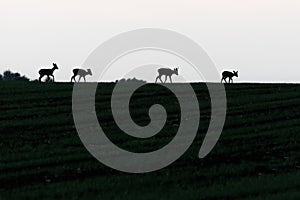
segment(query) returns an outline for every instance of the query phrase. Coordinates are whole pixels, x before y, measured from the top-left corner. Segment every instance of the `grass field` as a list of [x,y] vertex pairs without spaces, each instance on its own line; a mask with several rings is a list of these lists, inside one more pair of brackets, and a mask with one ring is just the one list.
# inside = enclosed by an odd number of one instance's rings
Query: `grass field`
[[[208,126],[210,118],[210,100],[206,86],[202,83],[192,85],[198,97],[201,111],[201,119],[197,137],[186,153],[179,159],[169,166],[159,171],[143,174],[130,174],[117,171],[109,168],[99,162],[89,154],[81,142],[75,129],[72,114],[72,84],[66,83],[46,84],[28,83],[0,82],[0,199],[89,199],[93,198],[106,199],[289,199],[300,199],[300,85],[292,84],[238,84],[226,85],[228,111],[224,129],[220,139],[211,153],[204,159],[198,159],[198,153]],[[130,151],[145,152],[157,149],[167,144],[174,136],[178,127],[179,108],[175,97],[168,91],[161,86],[152,84],[147,85],[138,90],[134,95],[131,107],[132,116],[137,124],[145,125],[150,121],[147,117],[148,109],[153,102],[164,104],[168,113],[168,121],[165,128],[157,135],[148,139],[141,139],[133,138],[121,132],[113,121],[110,106],[110,97],[114,84],[99,84],[96,99],[96,105],[99,121],[107,135],[115,144]]]

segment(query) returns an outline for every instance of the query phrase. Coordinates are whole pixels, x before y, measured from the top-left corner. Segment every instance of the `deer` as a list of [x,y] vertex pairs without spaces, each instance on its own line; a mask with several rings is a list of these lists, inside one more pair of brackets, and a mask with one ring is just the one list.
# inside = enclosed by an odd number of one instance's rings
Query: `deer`
[[83,70],[85,69],[81,69],[75,68],[77,69],[73,69],[73,76],[71,78],[71,83],[73,79],[75,83],[76,82],[75,78],[78,74],[79,75],[79,79],[78,81],[79,83],[82,77],[84,78],[84,82],[86,82],[86,78],[84,77],[87,75],[91,75],[92,77],[92,73],[91,69]]
[[48,80],[49,78],[50,80],[50,75],[53,79],[53,83],[54,81],[54,77],[53,73],[57,68],[58,70],[57,64],[55,63],[53,63],[53,68],[51,69],[40,69],[38,73],[39,73],[40,77],[39,78],[39,82],[41,82],[41,80],[46,74]]
[[159,75],[156,78],[155,83],[157,83],[158,78],[161,82],[162,84],[163,82],[161,78],[164,74],[165,77],[165,79],[164,83],[166,83],[167,79],[167,77],[169,77],[171,84],[172,82],[172,78],[170,77],[174,74],[178,75],[178,68],[174,68],[173,70],[169,68],[162,68],[158,69],[158,71]]
[[230,84],[230,80],[233,84],[233,79],[231,79],[235,76],[238,77],[238,71],[228,72],[230,71],[224,71],[222,74],[221,84],[224,79],[225,83],[227,83],[226,79],[229,78],[229,82]]

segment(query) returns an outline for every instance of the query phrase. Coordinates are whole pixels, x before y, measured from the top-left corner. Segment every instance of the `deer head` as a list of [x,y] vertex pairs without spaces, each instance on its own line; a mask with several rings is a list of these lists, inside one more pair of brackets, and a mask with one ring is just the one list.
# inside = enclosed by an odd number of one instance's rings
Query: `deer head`
[[233,75],[237,77],[238,77],[238,71],[233,71]]
[[178,68],[174,68],[174,70],[173,70],[176,75],[178,75]]
[[52,69],[58,69],[57,64],[55,63],[53,63],[54,68]]
[[91,69],[87,69],[87,73],[92,76],[92,73]]

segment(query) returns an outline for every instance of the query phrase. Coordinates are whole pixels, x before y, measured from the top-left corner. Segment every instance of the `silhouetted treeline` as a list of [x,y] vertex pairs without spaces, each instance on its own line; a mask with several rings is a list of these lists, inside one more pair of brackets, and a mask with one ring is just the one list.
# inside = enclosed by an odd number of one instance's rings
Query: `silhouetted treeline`
[[131,78],[127,79],[124,78],[120,80],[116,80],[116,82],[120,82],[123,83],[128,82],[126,83],[130,82],[128,83],[133,82],[133,83],[136,82],[146,83],[146,81],[137,79],[135,78],[129,79]]
[[0,73],[0,81],[24,81],[28,82],[29,80],[30,79],[25,76],[23,75],[22,77],[20,73],[14,73],[9,70],[6,70],[3,74],[2,76]]

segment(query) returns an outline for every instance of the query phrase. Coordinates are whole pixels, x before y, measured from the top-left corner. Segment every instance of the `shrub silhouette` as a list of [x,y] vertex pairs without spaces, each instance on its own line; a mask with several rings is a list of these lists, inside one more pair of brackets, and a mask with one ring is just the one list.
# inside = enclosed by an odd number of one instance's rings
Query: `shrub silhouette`
[[8,70],[4,72],[2,77],[2,74],[0,79],[4,81],[24,81],[28,82],[30,80],[27,77],[19,75],[21,74],[19,73],[14,73],[9,70]]
[[123,78],[120,80],[116,80],[116,84],[117,82],[126,83],[138,83],[136,82],[142,83],[146,83],[146,81],[137,79],[135,77],[131,79],[130,78],[128,79]]

